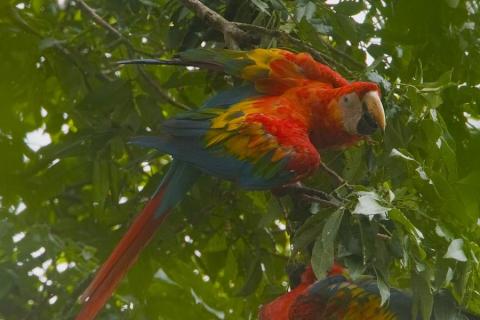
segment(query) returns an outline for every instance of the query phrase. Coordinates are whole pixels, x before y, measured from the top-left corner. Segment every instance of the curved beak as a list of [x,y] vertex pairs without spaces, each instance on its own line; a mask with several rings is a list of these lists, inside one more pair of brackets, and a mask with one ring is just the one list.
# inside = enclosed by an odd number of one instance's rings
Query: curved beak
[[369,91],[364,95],[362,103],[364,110],[375,122],[378,127],[383,131],[385,131],[386,123],[384,109],[378,91]]

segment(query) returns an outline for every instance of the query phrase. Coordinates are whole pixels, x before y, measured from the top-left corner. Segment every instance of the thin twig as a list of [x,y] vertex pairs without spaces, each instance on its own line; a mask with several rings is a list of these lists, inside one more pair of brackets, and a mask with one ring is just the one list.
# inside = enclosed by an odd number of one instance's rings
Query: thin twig
[[285,217],[288,217],[288,211],[285,206],[281,200],[282,199],[278,196],[274,195],[277,201],[279,206],[282,210]]
[[287,191],[301,196],[312,201],[324,203],[329,205],[337,207],[341,207],[342,203],[338,199],[331,195],[323,191],[312,188],[306,187],[299,183],[295,183],[297,184],[287,186],[282,189]]
[[377,233],[376,236],[378,239],[385,240],[391,240],[391,236],[385,234],[379,233]]
[[227,20],[222,16],[213,10],[209,8],[200,1],[198,0],[180,0],[184,5],[195,13],[198,17],[202,19],[214,28],[221,32],[224,36],[225,43],[228,48],[235,49],[239,49],[238,41],[249,41],[253,39],[249,36],[246,32],[242,30],[233,23]]
[[316,38],[328,49],[337,55],[341,56],[343,58],[348,61],[351,65],[358,69],[362,70],[366,67],[361,63],[360,63],[351,57],[351,56],[344,52],[338,49],[331,45],[331,44],[320,37]]
[[137,69],[140,75],[156,92],[160,97],[169,103],[177,107],[188,111],[192,109],[189,107],[175,100],[166,92],[159,85],[143,68],[139,67],[137,67]]
[[[132,53],[131,51],[140,52],[131,42],[130,40],[114,27],[107,22],[100,16],[96,13],[94,9],[89,6],[82,0],[78,0],[77,2],[86,13],[100,26],[115,35],[122,43],[126,45],[129,52]],[[140,67],[136,67],[141,77],[155,90],[159,97],[163,99],[169,103],[175,106],[185,110],[191,110],[189,107],[175,100],[153,79],[151,77],[145,70]]]
[[82,10],[86,12],[95,22],[105,29],[112,33],[120,39],[125,44],[133,48],[133,46],[129,39],[103,19],[103,18],[96,13],[95,10],[88,5],[82,0],[77,0],[77,2],[80,6]]
[[324,170],[331,176],[335,179],[336,179],[339,185],[347,185],[348,183],[346,180],[333,170],[326,165],[326,164],[322,162],[321,165]]
[[308,195],[307,194],[303,194],[300,196],[312,202],[322,203],[323,204],[334,207],[341,207],[341,205],[339,202],[326,200],[322,198]]

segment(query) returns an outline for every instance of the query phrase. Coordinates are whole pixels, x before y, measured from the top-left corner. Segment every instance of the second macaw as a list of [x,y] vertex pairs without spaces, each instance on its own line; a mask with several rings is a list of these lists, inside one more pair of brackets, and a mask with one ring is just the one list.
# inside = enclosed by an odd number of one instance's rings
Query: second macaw
[[235,88],[219,94],[205,103],[203,108],[176,116],[162,123],[163,132],[159,136],[139,137],[132,141],[140,145],[155,148],[174,157],[174,161],[158,189],[131,226],[81,297],[84,304],[76,320],[93,319],[109,298],[129,268],[134,263],[143,247],[147,245],[154,233],[202,172],[232,181],[247,189],[261,190],[276,188],[295,183],[314,173],[322,161],[318,149],[348,146],[380,129],[385,129],[385,117],[378,86],[374,83],[364,82],[349,82],[330,68],[314,60],[310,55],[303,53],[296,54],[285,50],[273,49],[258,49],[246,52],[199,49],[181,54],[178,64],[197,65],[220,70],[250,82],[249,86]]
[[[421,316],[413,317],[412,312],[413,299],[409,294],[398,289],[391,287],[389,300],[386,304],[381,303],[380,291],[374,278],[366,276],[356,281],[351,280],[343,267],[336,263],[328,273],[326,278],[317,280],[310,265],[302,273],[300,283],[289,292],[282,295],[261,308],[259,314],[259,320],[411,320],[415,319],[421,320]],[[434,311],[430,320],[448,319],[453,320],[480,320],[480,318],[460,308],[451,295],[444,289],[435,295]]]

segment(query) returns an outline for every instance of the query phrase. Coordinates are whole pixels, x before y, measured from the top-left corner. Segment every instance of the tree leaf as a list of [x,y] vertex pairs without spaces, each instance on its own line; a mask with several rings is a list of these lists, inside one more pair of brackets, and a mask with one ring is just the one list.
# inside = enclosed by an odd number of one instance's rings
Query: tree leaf
[[262,271],[259,259],[255,257],[250,264],[248,272],[246,276],[246,280],[244,284],[240,289],[241,290],[237,291],[235,295],[240,296],[247,296],[254,292],[259,285],[262,277]]
[[452,8],[455,8],[453,9],[457,8],[460,1],[461,0],[445,0],[445,1],[448,5],[449,6]]
[[269,11],[269,7],[268,4],[261,0],[250,0],[260,11],[268,15],[269,16],[271,15]]
[[334,7],[336,12],[342,14],[349,16],[355,15],[361,11],[365,8],[365,4],[361,1],[342,1],[335,5]]
[[379,199],[378,195],[374,192],[358,192],[358,202],[355,208],[352,213],[354,214],[358,214],[370,216],[377,215],[385,215],[390,209],[383,206],[379,204]]
[[344,213],[342,209],[339,209],[331,214],[329,218],[326,221],[322,231],[321,235],[317,237],[312,250],[312,266],[315,273],[319,279],[323,278],[328,270],[333,265],[334,259],[334,244],[337,233],[343,218]]
[[464,243],[463,239],[455,239],[451,241],[446,253],[445,252],[444,258],[454,259],[455,260],[463,262],[467,261],[467,258],[463,250],[463,247]]
[[430,275],[428,269],[419,273],[415,272],[412,273],[412,279],[413,302],[412,319],[416,319],[417,314],[420,313],[421,317],[426,320],[431,318],[432,311],[433,307],[433,297],[431,288],[430,283]]

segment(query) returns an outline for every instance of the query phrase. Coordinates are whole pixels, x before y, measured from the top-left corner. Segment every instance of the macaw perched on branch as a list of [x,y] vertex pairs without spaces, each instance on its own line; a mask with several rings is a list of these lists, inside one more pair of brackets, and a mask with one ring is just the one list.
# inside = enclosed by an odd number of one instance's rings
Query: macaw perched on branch
[[250,82],[249,86],[235,88],[219,94],[205,103],[203,108],[176,116],[162,123],[163,131],[160,136],[140,137],[132,141],[137,144],[158,149],[173,156],[174,161],[155,194],[135,220],[106,262],[101,266],[94,279],[82,295],[81,299],[85,304],[76,319],[80,320],[93,319],[109,298],[119,282],[160,225],[193,184],[201,172],[230,180],[247,189],[272,189],[295,183],[312,174],[319,166],[321,159],[317,149],[348,146],[379,129],[385,129],[385,117],[378,86],[374,83],[362,82],[350,83],[328,67],[317,62],[308,54],[275,49],[261,49],[245,52],[200,49],[185,52],[175,61],[151,61],[147,63],[193,65],[222,71]]
[[[346,271],[341,265],[335,263],[324,280],[317,280],[310,265],[302,273],[300,284],[287,293],[279,297],[262,307],[259,313],[259,320],[412,320],[412,297],[406,293],[394,288],[390,288],[390,299],[386,304],[382,304],[376,280],[371,277],[365,277],[357,281],[350,280]],[[435,297],[434,311],[431,318],[433,320],[445,319],[454,320],[480,320],[480,318],[460,309],[451,295],[445,291],[441,291]],[[421,320],[420,315],[416,319]]]

